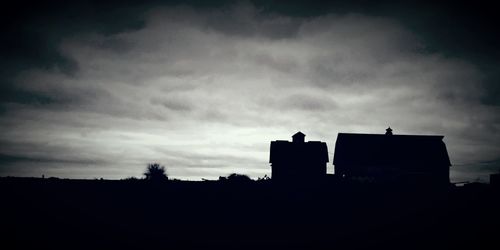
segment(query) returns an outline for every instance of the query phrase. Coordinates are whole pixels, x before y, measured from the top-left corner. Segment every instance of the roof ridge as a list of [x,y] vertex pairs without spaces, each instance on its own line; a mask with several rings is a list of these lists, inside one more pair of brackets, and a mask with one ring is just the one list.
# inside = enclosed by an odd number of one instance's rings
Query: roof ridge
[[[413,137],[444,137],[444,135],[423,135],[405,134],[393,134],[392,137],[404,136]],[[387,137],[387,135],[383,134],[379,134],[361,133],[345,133],[339,132],[338,135],[365,135],[376,136],[380,136]]]

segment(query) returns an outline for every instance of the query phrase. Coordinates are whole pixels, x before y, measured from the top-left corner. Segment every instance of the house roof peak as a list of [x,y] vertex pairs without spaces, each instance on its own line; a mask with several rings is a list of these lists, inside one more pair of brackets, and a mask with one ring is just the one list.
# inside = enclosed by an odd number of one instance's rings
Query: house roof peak
[[299,131],[292,136],[293,137],[297,136],[301,136],[305,137],[305,134],[300,131]]

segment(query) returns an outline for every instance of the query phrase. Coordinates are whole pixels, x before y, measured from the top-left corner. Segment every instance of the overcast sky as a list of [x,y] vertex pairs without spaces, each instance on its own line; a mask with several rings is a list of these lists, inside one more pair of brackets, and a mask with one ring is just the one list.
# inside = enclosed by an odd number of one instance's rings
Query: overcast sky
[[387,2],[379,5],[345,4],[338,2],[324,6],[297,1],[286,4],[265,1],[243,2],[224,1],[214,4],[159,2],[150,4],[100,4],[89,2],[67,5],[40,5],[28,10],[21,6],[12,6],[12,16],[2,18],[4,33],[2,38],[0,124],[0,176],[51,176],[75,178],[122,178],[140,176],[149,162],[158,162],[166,166],[168,174],[173,178],[198,180],[202,178],[212,179],[235,172],[249,175],[254,178],[270,174],[269,145],[270,140],[289,140],[291,135],[300,130],[306,134],[306,140],[327,141],[330,156],[329,173],[333,172],[332,160],[337,132],[382,133],[390,125],[396,134],[444,135],[452,164],[451,181],[488,181],[488,174],[500,171],[500,129],[499,52],[495,42],[499,41],[496,29],[488,29],[491,16],[481,10],[462,6],[396,5]]

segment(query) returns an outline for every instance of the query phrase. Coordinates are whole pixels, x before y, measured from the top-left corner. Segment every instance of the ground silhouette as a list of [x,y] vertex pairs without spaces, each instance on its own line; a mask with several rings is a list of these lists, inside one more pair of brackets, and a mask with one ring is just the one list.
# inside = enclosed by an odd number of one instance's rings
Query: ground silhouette
[[485,184],[471,184],[460,187],[450,186],[439,189],[408,186],[395,188],[391,186],[350,181],[333,177],[327,181],[291,186],[276,185],[269,178],[256,181],[243,177],[227,178],[216,181],[187,181],[171,180],[157,184],[144,179],[110,180],[74,180],[51,178],[0,178],[0,194],[2,198],[2,244],[12,246],[4,249],[29,248],[68,248],[73,249],[106,248],[134,248],[197,249],[213,248],[242,249],[264,249],[293,248],[306,249],[379,248],[472,248],[480,249],[498,246],[497,236],[500,219],[499,190]]

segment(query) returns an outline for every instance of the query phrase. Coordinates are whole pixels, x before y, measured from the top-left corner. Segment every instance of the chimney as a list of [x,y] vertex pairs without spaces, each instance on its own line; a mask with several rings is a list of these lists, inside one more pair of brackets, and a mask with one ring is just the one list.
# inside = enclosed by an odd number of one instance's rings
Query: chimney
[[292,141],[295,143],[304,143],[305,141],[305,134],[303,134],[303,133],[299,131],[300,132],[298,132],[292,136]]

